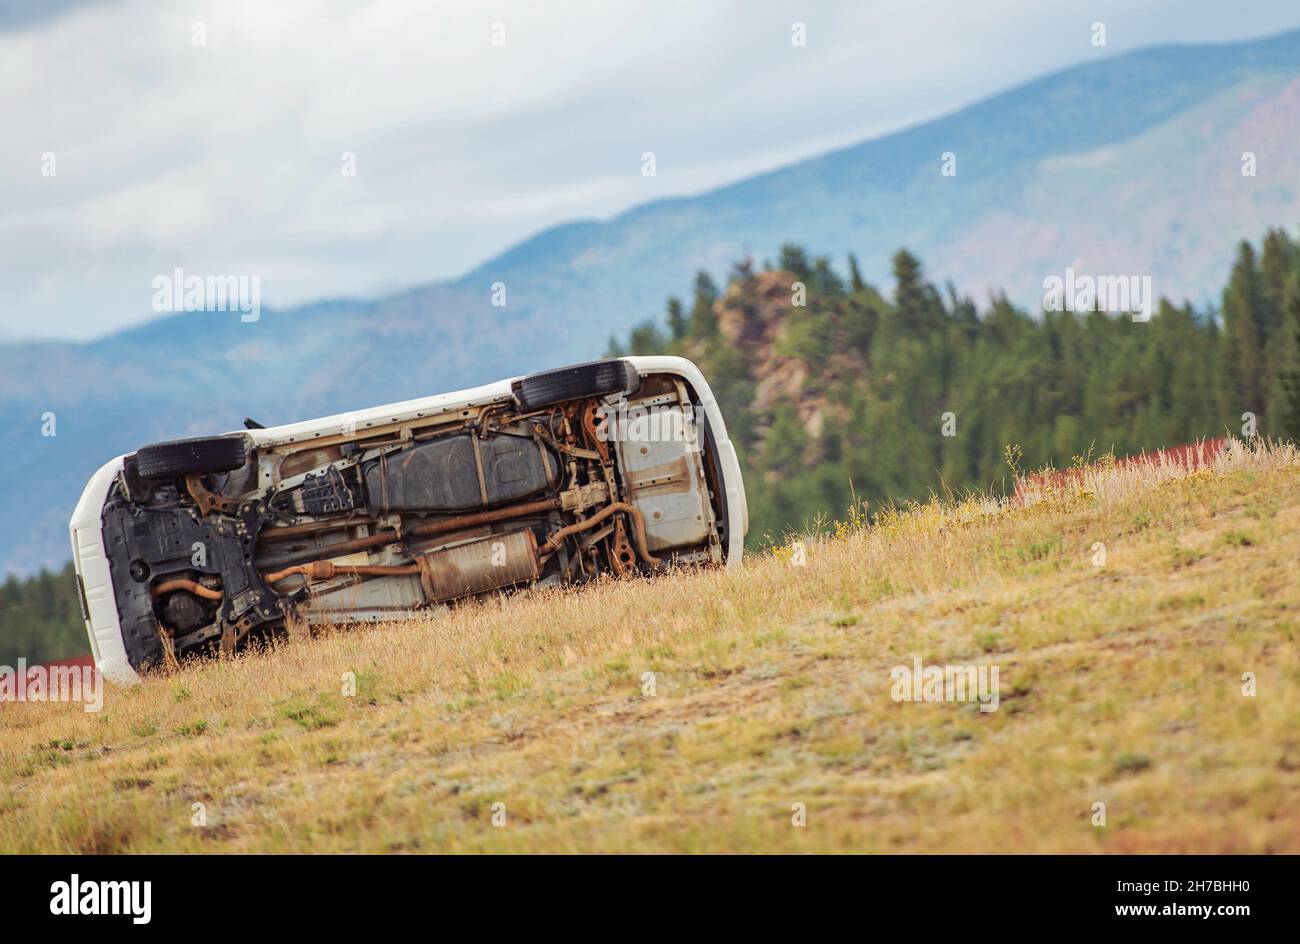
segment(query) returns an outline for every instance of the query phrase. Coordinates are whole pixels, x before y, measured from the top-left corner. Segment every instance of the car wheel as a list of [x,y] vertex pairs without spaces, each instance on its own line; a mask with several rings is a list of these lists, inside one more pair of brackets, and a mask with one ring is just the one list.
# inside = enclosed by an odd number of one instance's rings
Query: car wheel
[[514,382],[513,391],[518,404],[527,409],[534,409],[569,400],[613,394],[631,395],[640,388],[641,377],[631,363],[620,359],[610,359],[580,364],[533,374]]
[[246,445],[242,436],[223,436],[178,440],[141,447],[136,454],[137,473],[143,478],[166,478],[188,475],[226,472],[242,467],[247,459]]

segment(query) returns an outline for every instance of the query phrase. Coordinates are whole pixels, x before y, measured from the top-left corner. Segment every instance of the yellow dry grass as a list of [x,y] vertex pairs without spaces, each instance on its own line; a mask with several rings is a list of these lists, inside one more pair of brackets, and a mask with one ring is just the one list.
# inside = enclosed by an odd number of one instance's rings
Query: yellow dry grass
[[[1017,507],[981,497],[901,509],[807,542],[806,567],[788,550],[752,558],[739,571],[691,573],[499,600],[426,620],[349,631],[154,676],[132,689],[111,689],[99,715],[65,704],[0,705],[0,850],[11,852],[603,851],[622,852],[1259,852],[1300,851],[1300,661],[1296,647],[1300,592],[1300,459],[1291,447],[1233,447],[1206,469],[1097,467],[1064,490],[1041,490]],[[983,714],[973,704],[893,701],[889,670],[921,656],[925,663],[999,665],[1001,707]],[[1254,673],[1257,694],[1243,695],[1243,673]],[[355,673],[357,694],[342,695],[345,673]],[[806,826],[792,825],[794,804],[806,808]],[[1095,803],[1105,803],[1106,825],[1093,825]]]

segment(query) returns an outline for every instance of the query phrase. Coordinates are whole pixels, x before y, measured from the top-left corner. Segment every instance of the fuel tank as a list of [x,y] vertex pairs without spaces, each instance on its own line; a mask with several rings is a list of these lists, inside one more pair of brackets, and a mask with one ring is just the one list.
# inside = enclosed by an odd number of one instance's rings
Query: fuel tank
[[557,485],[559,470],[555,456],[536,440],[519,436],[499,435],[481,438],[476,434],[467,432],[444,436],[366,463],[362,469],[370,513],[409,512],[459,512],[520,501]]

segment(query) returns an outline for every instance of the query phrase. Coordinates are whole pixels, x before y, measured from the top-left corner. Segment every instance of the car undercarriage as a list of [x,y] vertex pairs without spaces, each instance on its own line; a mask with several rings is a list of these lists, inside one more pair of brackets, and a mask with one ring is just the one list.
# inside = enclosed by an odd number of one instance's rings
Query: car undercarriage
[[275,437],[270,429],[158,444],[125,457],[103,506],[103,538],[127,657],[136,670],[185,654],[233,650],[284,631],[293,622],[310,625],[393,619],[512,588],[582,584],[605,575],[653,574],[675,564],[721,564],[727,552],[726,494],[708,426],[691,385],[674,373],[639,375],[622,361],[604,361],[516,380],[511,396],[424,415],[328,424],[311,434]]

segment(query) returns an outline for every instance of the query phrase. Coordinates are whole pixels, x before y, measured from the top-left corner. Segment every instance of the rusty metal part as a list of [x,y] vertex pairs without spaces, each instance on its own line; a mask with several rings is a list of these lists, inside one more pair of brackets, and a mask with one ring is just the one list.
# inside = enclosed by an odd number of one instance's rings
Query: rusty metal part
[[[589,443],[595,446],[600,460],[600,467],[607,485],[611,499],[616,498],[619,494],[613,461],[611,460],[609,443],[611,430],[609,413],[600,408],[600,401],[592,399],[587,404],[583,412],[583,425]],[[625,571],[611,560],[612,567],[621,574]]]
[[251,632],[253,627],[252,621],[249,617],[245,617],[234,624],[224,623],[222,625],[220,640],[220,651],[226,655],[233,654],[239,643]]
[[608,417],[599,408],[597,400],[593,400],[588,403],[583,412],[582,424],[589,443],[593,445],[599,454],[602,464],[608,464],[610,460],[608,444]]
[[239,502],[227,499],[222,496],[211,491],[204,486],[200,474],[189,474],[185,478],[187,490],[202,514],[207,515],[215,511],[234,514],[239,506]]
[[349,565],[335,564],[327,560],[320,560],[309,563],[292,566],[264,575],[263,578],[267,584],[277,582],[291,576],[300,575],[316,580],[330,579],[338,575],[387,576],[413,575],[419,573],[420,569],[416,564],[404,565]]
[[596,461],[602,461],[601,453],[593,450],[579,447],[568,442],[561,442],[556,440],[550,430],[541,424],[534,424],[532,434],[534,439],[549,446],[557,452],[572,458],[581,458]]
[[627,502],[615,502],[606,506],[586,520],[558,529],[547,538],[548,554],[558,551],[565,539],[574,534],[587,530],[616,513],[621,512],[628,514],[632,518],[634,525],[634,536],[637,550],[642,559],[653,568],[663,567],[663,562],[649,553],[646,536],[644,519],[639,509]]
[[182,578],[174,578],[163,582],[152,588],[151,595],[156,598],[173,591],[182,590],[192,593],[205,599],[219,601],[223,599],[224,592],[207,587],[196,581]]
[[611,493],[607,483],[598,481],[583,485],[578,485],[561,493],[561,510],[578,514],[585,512],[587,508],[605,503],[610,497]]
[[481,431],[487,431],[489,428],[489,422],[495,412],[503,411],[508,404],[502,403],[489,403],[480,409],[476,417],[463,423],[461,427],[476,427]]
[[[405,537],[425,537],[479,526],[513,518],[539,514],[559,509],[561,505],[561,499],[557,497],[497,509],[431,521],[406,529]],[[332,558],[397,542],[404,536],[394,532],[386,532],[324,546],[287,556],[283,563],[298,563],[306,561]]]
[[269,542],[312,534],[319,532],[363,525],[369,526],[375,524],[377,519],[366,517],[358,518],[315,521],[296,525],[264,528],[258,535],[259,542]]
[[618,576],[625,576],[633,570],[636,556],[631,543],[628,539],[624,519],[620,516],[615,517],[608,556],[611,567]]
[[417,558],[422,583],[429,602],[440,602],[536,580],[540,574],[541,566],[536,536],[530,528],[489,536],[422,555]]

